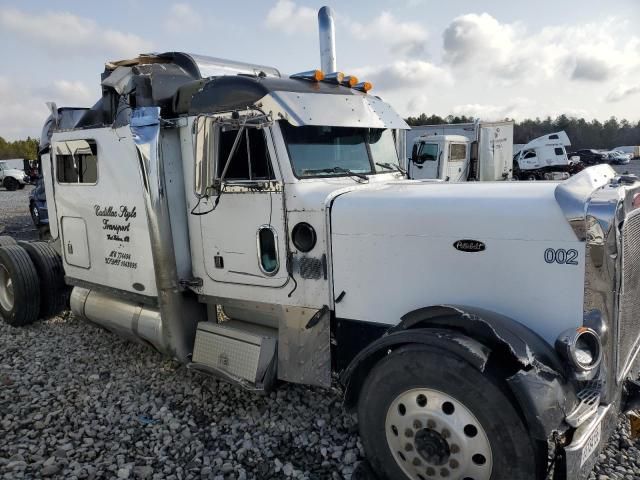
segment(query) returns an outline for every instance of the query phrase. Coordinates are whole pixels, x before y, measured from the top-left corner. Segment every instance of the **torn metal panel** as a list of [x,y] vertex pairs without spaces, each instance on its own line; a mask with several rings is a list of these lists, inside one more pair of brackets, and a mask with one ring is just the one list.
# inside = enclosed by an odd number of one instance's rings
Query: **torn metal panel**
[[542,375],[536,368],[527,371],[521,370],[509,378],[507,382],[515,396],[527,421],[530,431],[535,438],[546,441],[553,432],[562,426],[565,418],[578,402],[572,386],[566,383],[559,375],[554,376]]
[[430,326],[441,326],[447,328],[460,328],[469,336],[495,349],[502,350],[516,360],[524,369],[535,368],[540,372],[545,372],[553,376],[565,373],[565,368],[558,357],[555,351],[546,341],[528,328],[516,321],[501,314],[478,308],[465,306],[447,305],[438,305],[413,311],[403,316],[400,324],[393,330],[408,329],[423,323]]

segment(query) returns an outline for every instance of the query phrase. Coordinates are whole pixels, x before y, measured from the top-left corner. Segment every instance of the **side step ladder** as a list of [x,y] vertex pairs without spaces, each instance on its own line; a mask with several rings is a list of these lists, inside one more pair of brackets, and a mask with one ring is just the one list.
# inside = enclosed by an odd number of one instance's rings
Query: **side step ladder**
[[188,368],[223,379],[253,391],[268,391],[272,389],[276,380],[277,358],[277,346],[278,330],[238,320],[229,320],[222,323],[206,322],[199,323],[196,333],[192,362],[188,364]]

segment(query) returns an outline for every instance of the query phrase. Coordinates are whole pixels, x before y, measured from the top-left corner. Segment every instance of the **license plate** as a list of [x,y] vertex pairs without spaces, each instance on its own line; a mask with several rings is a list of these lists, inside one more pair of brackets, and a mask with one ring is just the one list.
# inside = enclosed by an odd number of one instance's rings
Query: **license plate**
[[601,423],[598,423],[597,427],[591,434],[587,440],[582,451],[581,460],[581,468],[589,458],[594,452],[597,448],[600,442],[601,438]]

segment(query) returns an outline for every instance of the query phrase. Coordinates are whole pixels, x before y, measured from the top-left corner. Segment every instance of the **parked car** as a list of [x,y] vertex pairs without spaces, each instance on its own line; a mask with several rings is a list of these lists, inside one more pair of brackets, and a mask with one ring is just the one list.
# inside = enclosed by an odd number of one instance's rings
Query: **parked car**
[[37,180],[34,187],[29,195],[29,209],[34,225],[38,227],[49,224],[47,205],[45,191],[44,180],[41,175]]
[[622,165],[630,163],[631,155],[618,150],[613,150],[606,153],[609,164]]
[[591,149],[583,149],[572,153],[570,156],[578,156],[582,162],[586,165],[592,165],[604,163],[607,163],[607,157],[604,153],[597,150]]

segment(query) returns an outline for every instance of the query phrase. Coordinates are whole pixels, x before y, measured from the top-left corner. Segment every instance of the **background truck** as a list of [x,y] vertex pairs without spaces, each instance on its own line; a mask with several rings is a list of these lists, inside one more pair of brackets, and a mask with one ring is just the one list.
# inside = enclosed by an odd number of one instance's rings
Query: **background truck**
[[580,157],[572,155],[570,158],[565,147],[572,145],[564,130],[539,137],[517,148],[514,157],[514,178],[521,180],[563,180],[582,170],[584,166],[580,161]]
[[[637,379],[640,330],[637,296],[640,278],[640,184],[635,177],[617,176],[608,165],[591,168],[564,182],[424,182],[407,180],[400,171],[396,137],[407,125],[387,103],[366,93],[369,86],[336,73],[334,61],[327,62],[328,75],[315,70],[285,77],[275,68],[170,51],[107,64],[102,77],[102,98],[78,117],[71,128],[58,128],[71,116],[52,108],[51,136],[41,154],[53,242],[16,243],[0,236],[0,317],[18,327],[58,313],[69,299],[74,314],[177,359],[189,368],[226,380],[250,391],[270,391],[282,381],[327,387],[337,378],[345,396],[345,407],[357,411],[363,447],[376,475],[388,479],[458,478],[535,480],[545,478],[551,452],[556,478],[586,479],[620,412],[637,407],[640,397]],[[321,10],[321,26],[333,28],[328,9]]]
[[640,146],[621,146],[613,148],[613,150],[618,150],[624,153],[630,154],[632,159],[633,158],[640,158]]
[[488,123],[477,121],[473,123],[416,126],[407,132],[408,160],[408,177],[414,179],[441,179],[447,181],[458,182],[472,180],[489,181],[511,179],[512,173],[513,121]]
[[24,188],[27,183],[31,180],[24,170],[16,168],[5,161],[0,161],[0,185],[10,191]]

